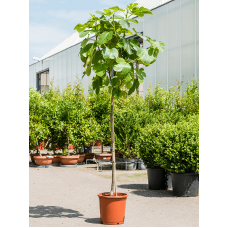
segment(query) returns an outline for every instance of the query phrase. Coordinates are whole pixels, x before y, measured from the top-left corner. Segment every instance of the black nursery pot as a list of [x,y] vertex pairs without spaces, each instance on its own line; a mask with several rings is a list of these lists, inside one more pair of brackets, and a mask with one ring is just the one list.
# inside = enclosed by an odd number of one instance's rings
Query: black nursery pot
[[171,173],[172,182],[173,188],[173,192],[174,196],[191,197],[198,196],[199,194],[199,174],[195,173],[182,173],[184,174],[178,173]]
[[171,181],[170,174],[165,171],[164,169],[160,168],[147,168],[148,180],[148,186],[150,190],[167,190],[167,189],[172,187],[171,185]]

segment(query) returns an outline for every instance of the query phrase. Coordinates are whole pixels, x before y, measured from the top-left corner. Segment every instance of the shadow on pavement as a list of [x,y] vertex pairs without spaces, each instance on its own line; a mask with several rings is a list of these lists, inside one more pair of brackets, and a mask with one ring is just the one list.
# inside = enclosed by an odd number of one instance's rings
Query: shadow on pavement
[[86,221],[84,222],[95,224],[101,224],[101,222],[100,218],[89,218],[84,220]]
[[125,184],[121,185],[118,185],[119,188],[130,189],[135,189],[144,190],[148,190],[148,184]]
[[123,185],[118,185],[119,188],[128,189],[132,189],[131,193],[137,195],[147,197],[177,197],[173,195],[173,191],[171,190],[149,190],[148,188],[148,184],[125,184]]
[[33,207],[29,207],[29,217],[36,218],[46,217],[47,218],[61,217],[68,218],[83,217],[83,215],[79,212],[71,209],[67,209],[62,207],[52,206],[45,206],[40,205]]

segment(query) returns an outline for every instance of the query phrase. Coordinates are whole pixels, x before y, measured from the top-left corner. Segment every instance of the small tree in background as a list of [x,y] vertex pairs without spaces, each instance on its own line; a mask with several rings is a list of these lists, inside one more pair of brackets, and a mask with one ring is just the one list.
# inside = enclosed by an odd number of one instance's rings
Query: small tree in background
[[49,129],[48,127],[46,118],[47,118],[46,112],[47,108],[47,104],[46,100],[43,95],[38,92],[35,89],[31,88],[29,90],[29,149],[35,150],[37,147],[37,154],[38,152],[40,156],[42,156],[40,150],[40,143],[48,138],[49,133]]
[[[147,66],[155,62],[159,51],[163,51],[165,46],[162,42],[154,40],[147,36],[143,36],[137,33],[137,31],[131,32],[129,29],[131,23],[139,24],[137,20],[132,18],[134,16],[142,17],[146,14],[153,14],[149,9],[142,7],[138,7],[138,3],[132,3],[124,9],[122,9],[116,6],[100,11],[95,12],[103,16],[98,17],[90,13],[90,19],[84,24],[78,24],[75,28],[79,33],[80,38],[86,37],[81,44],[80,55],[81,59],[84,63],[85,70],[83,75],[90,76],[92,69],[95,73],[93,79],[92,86],[98,95],[101,88],[107,86],[110,92],[111,108],[110,118],[111,122],[111,136],[112,156],[113,160],[112,167],[112,182],[110,194],[111,196],[116,191],[115,149],[114,128],[114,98],[125,97],[132,94],[139,86],[139,84],[143,82],[146,75],[143,68],[135,70],[133,62],[137,61]],[[136,35],[144,39],[144,41],[149,42],[150,46],[147,48],[140,47],[140,43],[135,39],[126,39],[126,35]],[[90,38],[88,34],[95,34],[94,39]],[[133,72],[136,71],[138,77],[136,79]],[[123,16],[117,14],[117,12],[121,12]],[[126,87],[129,90],[122,89]]]
[[110,104],[109,93],[107,88],[103,88],[101,89],[99,94],[97,95],[94,90],[93,91],[90,87],[89,93],[87,97],[88,103],[92,113],[95,118],[100,130],[97,135],[97,140],[101,141],[102,145],[102,153],[103,151],[103,146],[106,145],[110,145],[111,139],[110,120]]

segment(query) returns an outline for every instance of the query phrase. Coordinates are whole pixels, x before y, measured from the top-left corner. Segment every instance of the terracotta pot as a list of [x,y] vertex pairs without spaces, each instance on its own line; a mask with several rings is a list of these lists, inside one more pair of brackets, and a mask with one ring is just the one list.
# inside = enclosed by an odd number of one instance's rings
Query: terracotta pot
[[95,154],[93,153],[85,153],[85,159],[93,159]]
[[78,163],[82,163],[83,162],[85,158],[85,154],[78,154],[79,157],[78,162]]
[[110,225],[123,224],[124,222],[125,216],[126,200],[128,196],[128,194],[124,193],[117,193],[117,196],[108,196],[109,193],[99,193],[98,195],[100,203],[100,215],[101,223],[104,224]]
[[61,162],[60,155],[53,155],[52,163],[60,163]]
[[53,164],[52,163],[53,156],[47,156],[49,157],[45,156],[41,156],[43,157],[38,156],[34,156],[34,158],[36,165],[45,166]]
[[112,156],[113,155],[106,153],[108,154],[103,154],[95,155],[96,160],[97,159],[101,159],[105,161],[110,161],[110,160]]
[[34,157],[35,156],[39,156],[39,154],[30,154],[31,161],[34,162],[35,162]]
[[75,155],[71,156],[60,156],[61,162],[63,165],[75,165],[78,161],[79,156],[78,155]]

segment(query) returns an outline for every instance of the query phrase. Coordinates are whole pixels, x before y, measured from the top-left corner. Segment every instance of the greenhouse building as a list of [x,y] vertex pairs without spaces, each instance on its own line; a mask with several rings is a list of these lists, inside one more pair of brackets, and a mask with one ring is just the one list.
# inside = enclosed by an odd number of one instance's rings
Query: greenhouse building
[[[161,41],[165,44],[165,51],[159,54],[156,62],[148,67],[141,66],[141,64],[135,62],[137,68],[144,67],[147,76],[143,84],[140,85],[139,92],[145,96],[150,85],[152,89],[159,82],[167,89],[178,81],[183,81],[182,90],[185,89],[187,81],[194,78],[199,79],[199,0],[137,0],[138,6],[143,6],[150,9],[154,15],[146,15],[143,17],[137,17],[138,24],[131,23],[131,29],[134,28],[137,32],[156,40]],[[79,38],[79,34],[76,32],[56,47],[34,63],[29,66],[29,86],[33,87],[42,92],[43,87],[48,88],[51,80],[53,79],[53,85],[58,86],[61,92],[69,82],[73,83],[77,76],[81,81],[85,90],[85,95],[87,92],[92,80],[93,73],[89,76],[82,77],[84,71],[82,62],[79,55],[80,45],[84,38]],[[146,41],[144,44],[142,39],[138,37],[129,37],[130,38],[135,38],[145,47],[150,46]]]

